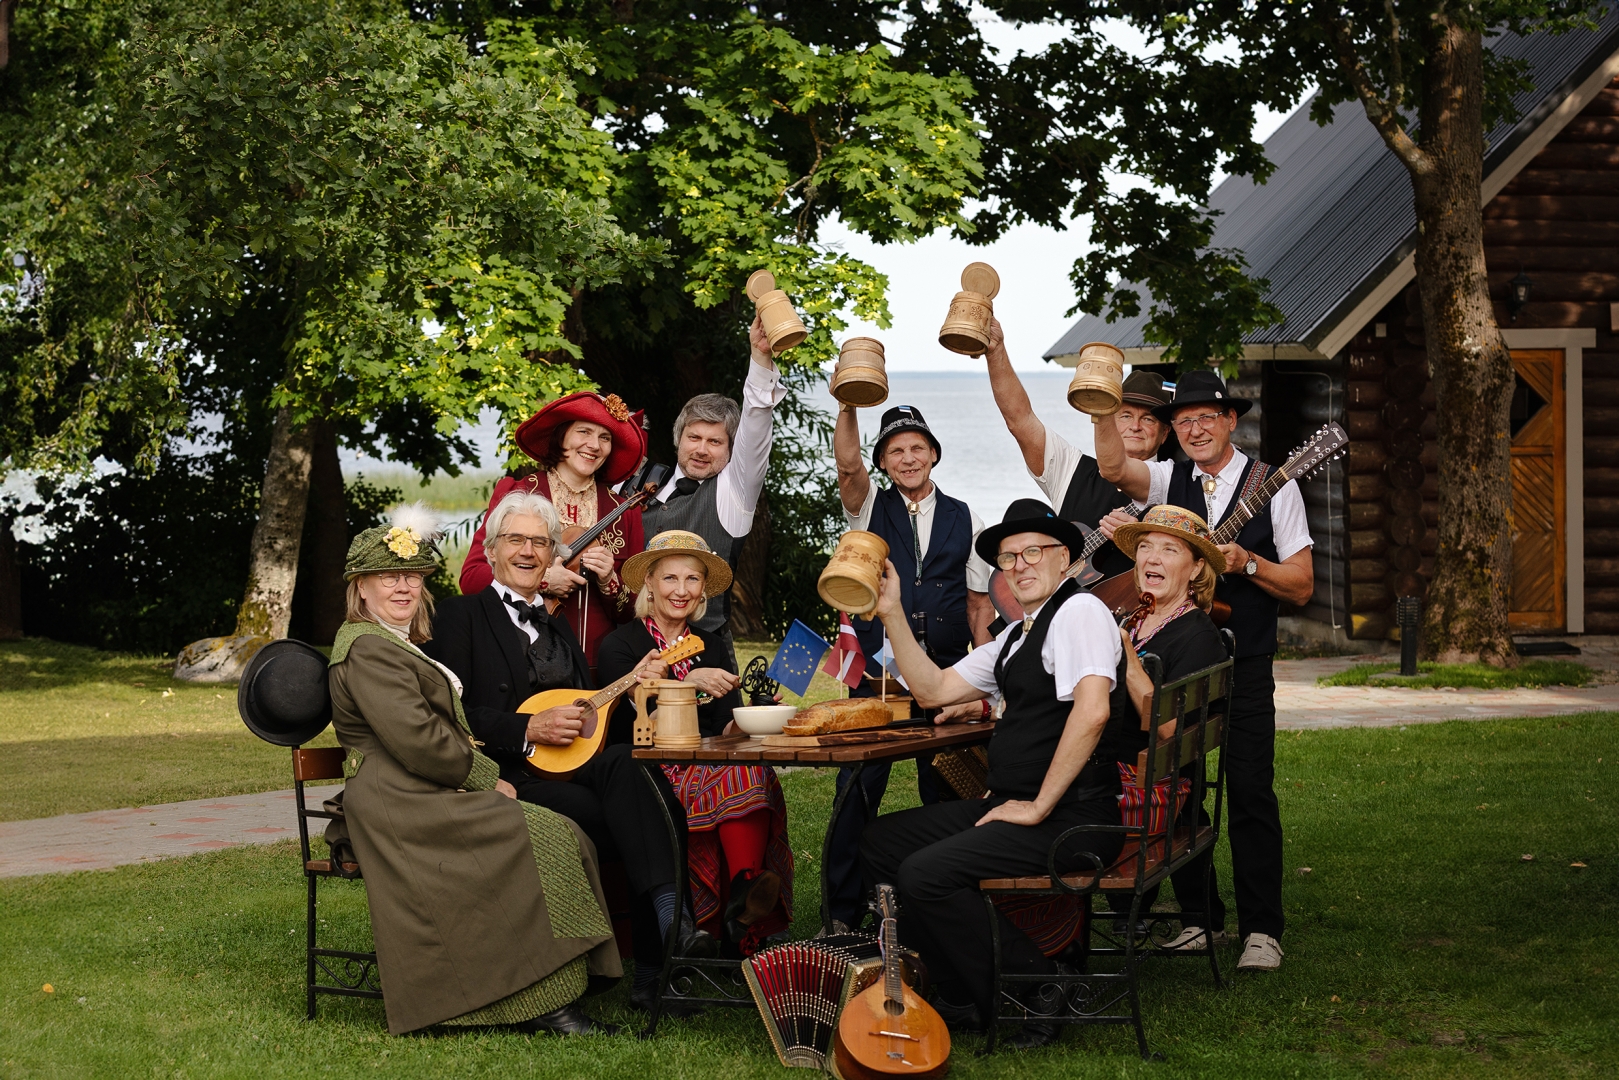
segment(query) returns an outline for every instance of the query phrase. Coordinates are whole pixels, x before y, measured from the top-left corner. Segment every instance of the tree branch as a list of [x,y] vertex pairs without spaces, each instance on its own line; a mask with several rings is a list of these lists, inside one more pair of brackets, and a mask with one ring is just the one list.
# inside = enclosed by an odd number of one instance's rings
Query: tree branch
[[1344,20],[1333,14],[1327,0],[1317,0],[1316,10],[1320,21],[1326,30],[1342,72],[1356,92],[1368,117],[1389,147],[1413,174],[1426,174],[1433,169],[1432,160],[1411,138],[1402,121],[1398,109],[1399,96],[1390,101],[1382,97],[1373,85],[1364,63],[1357,53],[1349,28]]

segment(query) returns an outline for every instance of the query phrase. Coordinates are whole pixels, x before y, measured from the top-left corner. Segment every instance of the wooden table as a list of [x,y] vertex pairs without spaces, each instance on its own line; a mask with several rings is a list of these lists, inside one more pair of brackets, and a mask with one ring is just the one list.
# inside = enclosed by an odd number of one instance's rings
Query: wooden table
[[[660,765],[851,767],[854,773],[835,798],[823,838],[821,865],[821,914],[823,929],[829,931],[827,859],[833,828],[851,791],[859,790],[863,803],[867,797],[857,780],[865,764],[892,762],[987,743],[994,732],[994,721],[917,728],[915,737],[826,747],[765,747],[762,740],[744,735],[705,737],[697,748],[679,750],[637,746],[631,756],[642,765],[645,778],[659,794],[657,804],[663,808],[676,863],[676,895],[684,902],[688,889],[686,861],[678,829],[660,790],[656,774]],[[662,979],[645,1035],[653,1035],[666,1000],[695,1003],[752,1006],[752,998],[742,978],[738,960],[681,958],[681,979],[676,980],[673,954],[679,931],[678,917],[666,938]],[[873,808],[863,807],[869,822]]]

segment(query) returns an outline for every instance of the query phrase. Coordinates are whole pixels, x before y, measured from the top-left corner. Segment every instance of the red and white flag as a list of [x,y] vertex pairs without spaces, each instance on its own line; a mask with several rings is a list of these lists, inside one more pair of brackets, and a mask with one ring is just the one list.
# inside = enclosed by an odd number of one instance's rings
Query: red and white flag
[[841,612],[839,629],[822,670],[852,688],[858,687],[865,672],[866,661],[848,615]]

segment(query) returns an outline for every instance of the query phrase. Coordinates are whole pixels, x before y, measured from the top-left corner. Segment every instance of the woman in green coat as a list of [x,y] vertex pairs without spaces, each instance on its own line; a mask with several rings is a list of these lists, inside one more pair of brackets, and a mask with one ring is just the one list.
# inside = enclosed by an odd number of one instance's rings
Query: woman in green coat
[[609,982],[622,974],[591,842],[570,819],[517,800],[492,761],[477,750],[463,715],[456,677],[417,648],[428,636],[432,605],[422,579],[438,565],[439,554],[426,524],[368,529],[353,540],[347,558],[348,612],[333,647],[329,676],[335,730],[346,752],[345,827],[364,875],[389,1031],[398,1034],[434,1025],[512,1025],[525,1030],[579,1034],[619,1030],[585,1015],[578,1002],[591,983]]

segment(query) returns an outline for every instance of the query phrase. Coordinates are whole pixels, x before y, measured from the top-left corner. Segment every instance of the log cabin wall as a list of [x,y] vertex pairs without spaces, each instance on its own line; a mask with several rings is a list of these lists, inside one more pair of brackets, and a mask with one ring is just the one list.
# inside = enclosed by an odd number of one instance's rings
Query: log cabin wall
[[[1279,465],[1328,421],[1344,424],[1346,399],[1345,361],[1341,358],[1324,361],[1278,361],[1264,365],[1264,398],[1274,406],[1265,418],[1263,461]],[[1348,568],[1347,463],[1339,458],[1299,483],[1314,546],[1312,550],[1315,581],[1312,601],[1299,608],[1283,605],[1282,616],[1298,615],[1332,629],[1329,640],[1347,635],[1349,627],[1346,592]],[[1306,638],[1291,643],[1306,644]]]
[[[1484,208],[1484,228],[1487,267],[1499,325],[1510,329],[1593,328],[1597,344],[1583,353],[1585,632],[1596,634],[1619,634],[1619,336],[1615,336],[1615,303],[1619,301],[1619,208],[1619,80],[1613,81]],[[1522,271],[1534,282],[1529,301],[1513,319],[1504,302],[1510,280]]]

